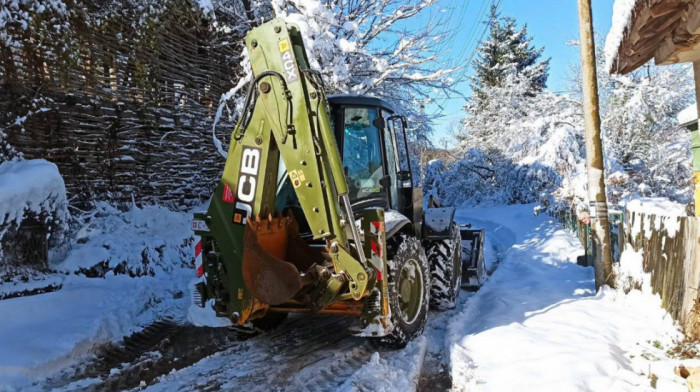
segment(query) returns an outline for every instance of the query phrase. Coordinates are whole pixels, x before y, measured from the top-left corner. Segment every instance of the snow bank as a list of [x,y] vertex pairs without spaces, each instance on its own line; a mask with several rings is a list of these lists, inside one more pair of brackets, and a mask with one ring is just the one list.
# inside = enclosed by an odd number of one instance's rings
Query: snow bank
[[76,240],[71,251],[62,262],[53,267],[58,270],[67,272],[82,271],[88,274],[92,273],[101,275],[109,271],[138,276],[168,273],[179,267],[191,267],[192,261],[191,249],[194,234],[190,231],[192,218],[189,213],[175,212],[159,206],[133,207],[130,211],[123,212],[105,203],[97,205],[92,217],[75,235]]
[[613,7],[613,15],[611,28],[607,36],[604,50],[605,60],[605,69],[609,72],[617,60],[618,52],[620,46],[624,38],[624,34],[630,23],[633,15],[633,11],[636,5],[639,0],[615,0]]
[[[0,228],[13,224],[19,226],[29,211],[37,216],[44,212],[54,214],[57,221],[66,221],[68,217],[65,185],[56,165],[42,159],[35,160],[9,161],[0,164]],[[0,231],[0,239],[3,232]]]

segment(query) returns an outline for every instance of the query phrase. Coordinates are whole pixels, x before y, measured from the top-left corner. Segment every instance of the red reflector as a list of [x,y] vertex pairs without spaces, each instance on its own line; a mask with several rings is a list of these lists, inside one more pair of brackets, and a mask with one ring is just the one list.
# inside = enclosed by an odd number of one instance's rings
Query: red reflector
[[222,201],[225,203],[233,204],[235,200],[234,196],[228,184],[224,184],[224,188],[222,197]]
[[380,270],[375,268],[375,269],[377,273],[377,281],[382,281],[383,279],[382,274]]
[[373,241],[371,241],[371,249],[378,257],[382,257],[381,249],[381,245]]
[[202,264],[197,268],[196,275],[197,273],[197,277],[202,277],[203,275],[203,264]]
[[195,257],[198,257],[201,253],[202,249],[202,245],[200,240],[196,245],[195,248]]

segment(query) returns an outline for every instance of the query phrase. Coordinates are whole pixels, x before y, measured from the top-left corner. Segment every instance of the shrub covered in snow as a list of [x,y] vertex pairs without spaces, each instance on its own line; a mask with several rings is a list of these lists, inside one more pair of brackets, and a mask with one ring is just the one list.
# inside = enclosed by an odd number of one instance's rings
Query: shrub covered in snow
[[502,85],[482,89],[479,99],[472,100],[466,107],[467,116],[463,121],[463,128],[457,136],[461,143],[455,163],[433,162],[426,172],[425,186],[427,194],[435,194],[447,203],[519,203],[542,202],[550,205],[567,204],[584,198],[584,191],[579,182],[582,177],[584,146],[578,113],[579,105],[569,97],[561,97],[545,91],[537,94],[530,94],[531,85],[528,78],[513,74],[506,77]]
[[92,212],[80,218],[82,225],[76,230],[70,252],[64,260],[52,266],[56,270],[80,274],[90,277],[103,277],[107,274],[116,275],[125,274],[133,277],[148,276],[171,273],[175,269],[193,267],[193,234],[191,230],[191,215],[187,213],[172,211],[164,207],[152,206],[139,207],[133,206],[127,211],[121,211],[105,203],[99,203]]
[[[55,164],[44,160],[32,160],[8,161],[0,164],[0,253],[1,267],[11,264],[37,263],[37,260],[24,260],[22,255],[17,253],[27,250],[32,251],[36,249],[24,249],[26,241],[34,240],[37,234],[47,237],[37,239],[41,242],[48,240],[54,243],[61,238],[67,227],[69,216],[64,182]],[[38,260],[39,264],[43,264],[47,260]]]
[[686,65],[666,67],[656,67],[649,65],[647,69],[627,75],[600,75],[602,102],[602,122],[605,154],[607,158],[606,166],[610,199],[614,202],[640,197],[663,197],[683,203],[689,202],[692,194],[692,163],[690,145],[690,132],[679,124],[677,115],[693,101],[694,89],[692,67]]

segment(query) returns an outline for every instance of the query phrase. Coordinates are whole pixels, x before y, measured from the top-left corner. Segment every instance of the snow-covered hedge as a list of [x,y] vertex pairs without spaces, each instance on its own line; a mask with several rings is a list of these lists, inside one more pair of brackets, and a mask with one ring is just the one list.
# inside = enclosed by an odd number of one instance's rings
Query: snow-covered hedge
[[[0,164],[0,259],[3,263],[12,262],[13,255],[3,255],[5,249],[18,245],[9,240],[10,236],[19,232],[26,225],[38,225],[45,229],[49,240],[59,239],[66,229],[69,217],[64,181],[59,172],[57,166],[43,159],[31,160],[9,161]],[[34,262],[33,260],[14,260],[15,263]]]

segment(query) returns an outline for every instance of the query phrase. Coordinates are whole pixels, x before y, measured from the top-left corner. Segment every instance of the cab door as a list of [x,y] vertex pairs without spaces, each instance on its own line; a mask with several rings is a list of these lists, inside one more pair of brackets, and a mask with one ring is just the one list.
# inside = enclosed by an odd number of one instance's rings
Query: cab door
[[336,132],[343,160],[343,169],[348,183],[349,197],[354,207],[359,208],[364,208],[372,206],[386,208],[390,207],[389,182],[384,146],[385,142],[379,108],[371,106],[345,106],[335,112],[335,120]]

